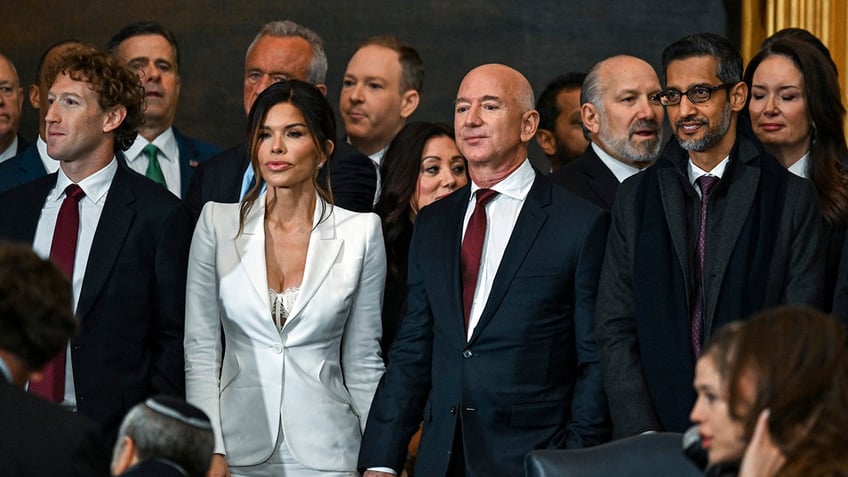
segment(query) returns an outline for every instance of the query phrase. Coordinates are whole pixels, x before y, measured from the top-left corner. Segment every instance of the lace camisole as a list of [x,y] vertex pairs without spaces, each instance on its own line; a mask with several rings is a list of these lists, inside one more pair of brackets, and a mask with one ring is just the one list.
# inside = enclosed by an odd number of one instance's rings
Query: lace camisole
[[290,287],[281,292],[268,288],[271,310],[271,318],[280,332],[293,308],[300,290],[300,287]]

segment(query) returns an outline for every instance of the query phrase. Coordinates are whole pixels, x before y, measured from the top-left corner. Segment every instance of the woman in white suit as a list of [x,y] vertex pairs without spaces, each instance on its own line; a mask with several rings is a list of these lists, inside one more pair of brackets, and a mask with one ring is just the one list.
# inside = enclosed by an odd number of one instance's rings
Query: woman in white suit
[[187,399],[208,413],[215,431],[216,445],[210,475],[257,476],[354,476],[361,435],[374,392],[384,369],[380,353],[380,313],[385,274],[385,255],[379,218],[374,214],[355,213],[331,205],[327,195],[316,183],[317,172],[332,154],[335,122],[331,107],[318,89],[300,81],[285,81],[269,87],[257,99],[249,115],[248,144],[256,182],[240,204],[207,203],[203,209],[192,241],[187,286],[185,345]]

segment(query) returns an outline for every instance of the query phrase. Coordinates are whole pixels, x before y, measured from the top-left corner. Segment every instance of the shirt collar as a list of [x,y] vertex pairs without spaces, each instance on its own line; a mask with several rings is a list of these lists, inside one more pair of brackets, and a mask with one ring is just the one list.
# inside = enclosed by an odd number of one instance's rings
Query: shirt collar
[[2,358],[0,358],[0,372],[6,379],[9,383],[13,382],[12,378],[11,371],[8,366]]
[[591,147],[600,159],[615,176],[620,184],[622,182],[626,179],[642,171],[643,169],[636,168],[617,159],[610,155],[594,142],[591,142]]
[[124,152],[127,161],[131,163],[143,156],[143,148],[149,144],[154,144],[160,151],[158,157],[160,160],[175,161],[178,155],[178,147],[172,127],[169,127],[152,141],[150,141],[138,134],[131,147]]
[[386,147],[368,156],[371,160],[373,162],[378,166],[381,166],[383,158],[388,148],[388,146],[386,146]]
[[798,160],[788,168],[788,171],[798,176],[806,179],[808,177],[809,151]]
[[40,158],[45,169],[47,173],[51,173],[56,172],[59,168],[59,162],[48,155],[47,150],[47,145],[44,139],[39,136],[36,143]]
[[[118,166],[117,161],[114,156],[108,165],[77,183],[85,194],[85,199],[92,201],[94,203],[99,203],[104,200],[109,190],[112,180],[116,173]],[[48,201],[55,201],[64,200],[66,187],[73,183],[65,174],[63,170],[59,167],[56,185],[48,197]]]
[[727,156],[710,171],[705,171],[700,168],[689,158],[688,163],[688,175],[690,183],[694,186],[697,179],[704,175],[711,175],[721,179],[726,169],[726,167],[729,162],[729,156]]
[[[535,179],[535,171],[530,162],[526,157],[524,161],[518,168],[505,178],[490,188],[501,194],[519,200],[525,200]],[[471,192],[469,200],[476,200],[474,193],[481,188],[472,181],[471,184]]]
[[4,151],[0,152],[0,162],[4,161],[13,157],[17,155],[18,140],[18,136],[16,134],[12,142]]

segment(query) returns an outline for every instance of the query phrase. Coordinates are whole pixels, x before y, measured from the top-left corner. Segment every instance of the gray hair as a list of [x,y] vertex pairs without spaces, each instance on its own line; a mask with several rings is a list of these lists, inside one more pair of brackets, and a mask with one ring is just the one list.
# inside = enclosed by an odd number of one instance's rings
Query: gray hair
[[312,50],[312,60],[309,67],[307,82],[314,84],[321,84],[325,82],[328,66],[327,57],[324,48],[324,43],[320,36],[310,29],[289,20],[273,21],[265,24],[248,47],[246,57],[261,38],[265,36],[279,37],[283,38],[292,37],[297,37],[302,38],[308,42]]

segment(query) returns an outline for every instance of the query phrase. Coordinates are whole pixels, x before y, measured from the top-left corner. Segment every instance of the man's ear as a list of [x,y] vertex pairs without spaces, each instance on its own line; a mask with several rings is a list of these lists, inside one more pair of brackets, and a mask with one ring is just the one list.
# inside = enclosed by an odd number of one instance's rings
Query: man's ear
[[103,132],[106,133],[112,132],[118,128],[126,117],[127,113],[126,107],[122,105],[117,105],[107,112],[107,117],[103,127]]
[[323,83],[317,83],[313,85],[325,96],[327,95],[327,88],[325,84]]
[[40,109],[41,105],[40,96],[40,92],[38,86],[34,84],[31,84],[28,89],[28,95],[31,106],[35,109]]
[[581,107],[581,118],[585,129],[587,130],[592,134],[598,134],[600,127],[600,122],[599,113],[595,105],[591,103],[584,103]]
[[133,440],[128,436],[123,436],[119,442],[116,445],[111,465],[111,473],[115,476],[122,474],[131,466],[138,462],[136,447]]
[[546,129],[538,129],[535,137],[538,144],[544,153],[548,156],[554,156],[556,151],[556,144],[555,137],[553,132]]
[[521,132],[520,137],[522,143],[528,143],[536,134],[539,123],[539,113],[535,110],[529,110],[522,114]]
[[417,108],[419,104],[420,100],[420,96],[417,90],[411,89],[402,94],[401,105],[401,117],[405,119],[409,118],[414,112]]
[[744,82],[740,82],[731,87],[729,94],[732,109],[734,112],[738,112],[745,108],[748,95],[748,85]]

